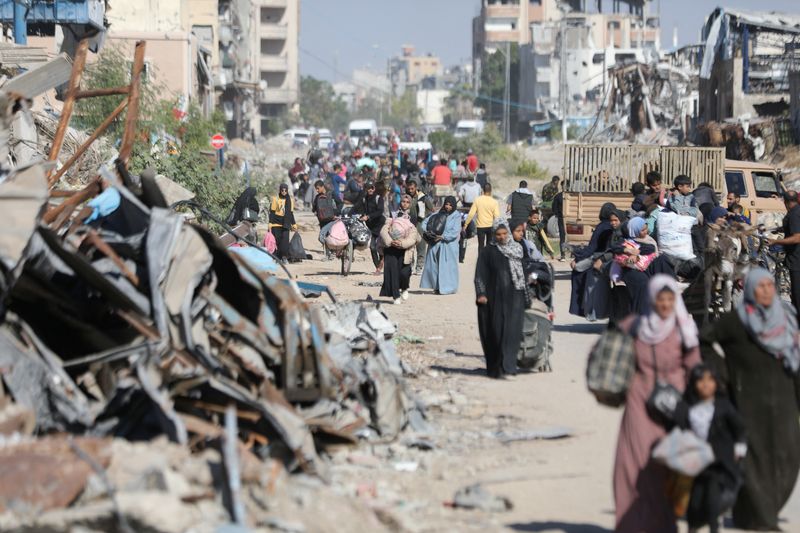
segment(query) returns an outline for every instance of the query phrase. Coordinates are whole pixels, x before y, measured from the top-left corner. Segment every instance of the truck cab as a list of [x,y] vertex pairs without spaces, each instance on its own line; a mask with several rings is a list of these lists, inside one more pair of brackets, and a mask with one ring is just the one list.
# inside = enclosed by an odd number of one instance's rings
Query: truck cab
[[726,205],[725,197],[729,192],[733,192],[741,196],[741,204],[750,211],[752,224],[763,224],[768,227],[779,226],[785,213],[785,208],[782,197],[784,190],[780,178],[779,172],[773,167],[762,163],[731,160],[725,160],[725,190],[723,194],[722,204]]

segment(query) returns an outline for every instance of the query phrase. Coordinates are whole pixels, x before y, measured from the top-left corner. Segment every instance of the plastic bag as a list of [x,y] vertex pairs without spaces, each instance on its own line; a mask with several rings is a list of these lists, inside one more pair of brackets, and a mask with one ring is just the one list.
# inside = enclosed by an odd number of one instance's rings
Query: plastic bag
[[691,231],[698,219],[688,216],[682,216],[669,211],[660,211],[657,217],[657,234],[658,246],[661,253],[677,259],[686,260],[690,260],[696,258],[693,251]]

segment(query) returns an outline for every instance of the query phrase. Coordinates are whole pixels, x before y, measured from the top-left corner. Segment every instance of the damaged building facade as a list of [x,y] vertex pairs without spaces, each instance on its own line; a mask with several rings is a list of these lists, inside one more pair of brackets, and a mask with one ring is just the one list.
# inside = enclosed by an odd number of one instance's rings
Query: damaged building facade
[[627,64],[657,62],[660,45],[660,24],[658,15],[648,1],[613,2],[610,11],[604,10],[602,0],[588,4],[580,1],[561,4],[559,9],[552,12],[547,20],[533,21],[529,26],[529,40],[520,49],[520,97],[522,108],[520,115],[520,122],[547,121],[567,115],[579,117],[593,115],[605,92],[609,77],[608,70]]

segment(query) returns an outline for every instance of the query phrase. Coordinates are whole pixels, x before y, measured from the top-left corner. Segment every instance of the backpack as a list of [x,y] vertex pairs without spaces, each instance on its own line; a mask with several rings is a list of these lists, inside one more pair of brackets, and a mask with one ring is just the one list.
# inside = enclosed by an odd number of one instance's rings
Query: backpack
[[529,369],[540,372],[551,372],[550,357],[552,350],[551,336],[552,324],[548,316],[549,309],[545,303],[539,300],[534,300],[530,308],[525,310],[523,321],[523,337],[517,357],[517,363],[520,368]]
[[325,224],[333,220],[336,216],[336,205],[334,199],[328,197],[318,199],[317,206],[317,210],[316,214],[318,219],[321,224]]
[[592,348],[589,355],[586,373],[588,390],[595,396],[598,403],[611,407],[619,407],[625,403],[627,393],[635,368],[634,337],[614,327],[607,329]]

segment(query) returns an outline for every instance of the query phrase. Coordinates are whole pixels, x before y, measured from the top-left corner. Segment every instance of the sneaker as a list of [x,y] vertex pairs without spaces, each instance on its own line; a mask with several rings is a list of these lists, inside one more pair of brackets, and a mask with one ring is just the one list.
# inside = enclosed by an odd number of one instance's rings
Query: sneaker
[[403,303],[403,302],[402,298],[398,298],[393,301],[394,305],[399,305]]
[[401,292],[401,297],[403,301],[408,300],[409,296],[409,291],[407,290],[405,290]]

